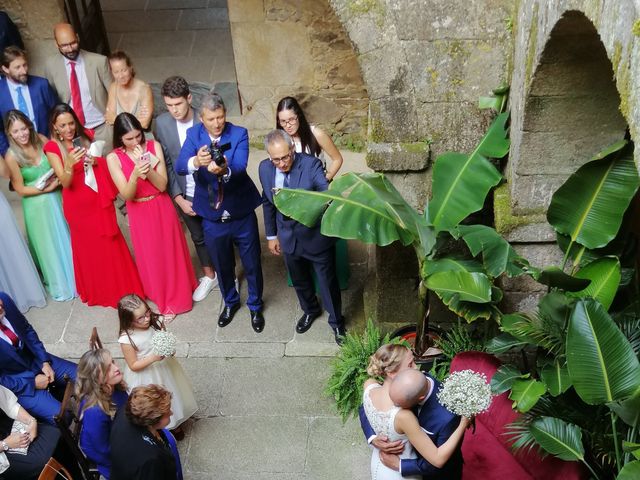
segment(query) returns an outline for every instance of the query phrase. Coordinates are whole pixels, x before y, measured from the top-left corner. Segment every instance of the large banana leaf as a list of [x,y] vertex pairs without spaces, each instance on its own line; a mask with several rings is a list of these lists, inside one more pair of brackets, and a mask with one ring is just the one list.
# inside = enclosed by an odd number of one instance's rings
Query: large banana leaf
[[530,343],[517,338],[512,335],[507,333],[503,333],[489,340],[486,345],[486,351],[490,353],[497,354],[501,354],[515,348],[522,349]]
[[511,245],[493,228],[483,225],[460,225],[451,232],[457,238],[462,237],[474,257],[481,253],[484,267],[488,275],[494,279],[506,271],[509,276],[516,276],[524,273],[522,267],[529,264],[526,260],[517,254]]
[[558,267],[555,266],[547,267],[541,270],[531,266],[525,268],[525,272],[531,275],[538,282],[553,288],[560,288],[567,291],[577,291],[582,290],[590,284],[590,280],[577,278],[566,273]]
[[284,214],[308,226],[315,225],[323,211],[321,230],[324,235],[358,240],[383,246],[399,241],[406,245],[414,244],[420,248],[422,256],[426,255],[435,243],[435,234],[424,218],[407,203],[396,189],[382,174],[368,173],[359,174],[348,173],[333,181],[328,191],[322,192],[288,189],[280,189],[274,196],[275,205]]
[[568,235],[573,243],[578,243],[590,249],[603,247],[616,236],[621,224],[623,216],[640,183],[633,155],[633,144],[621,140],[595,156],[593,160],[579,168],[554,194],[547,213],[547,219],[557,232]]
[[577,302],[570,318],[567,336],[566,351],[569,373],[576,392],[587,404],[600,404],[623,400],[640,390],[640,363],[629,342],[600,303],[592,299],[585,299]]
[[513,407],[517,409],[519,412],[524,413],[533,408],[540,398],[546,392],[546,388],[543,383],[533,379],[517,379],[512,383],[509,399],[514,400]]
[[583,298],[590,297],[597,300],[608,310],[612,303],[617,291],[621,278],[621,272],[620,263],[618,259],[614,257],[607,257],[596,260],[579,270],[575,275],[576,278],[582,278],[591,280],[589,286],[582,290],[577,292],[569,292],[568,295]]
[[434,260],[428,260],[422,263],[422,278],[426,278],[431,275],[441,272],[463,271],[470,272],[483,272],[483,266],[478,262],[474,260],[459,259],[451,257],[445,257]]
[[628,463],[623,467],[616,478],[616,480],[637,480],[640,476],[640,461],[636,460]]
[[429,219],[438,231],[449,230],[470,214],[481,209],[489,191],[500,182],[502,176],[487,158],[503,158],[509,150],[509,141],[507,137],[506,123],[508,119],[508,113],[504,112],[496,117],[489,129],[476,148],[471,154],[467,155],[459,153],[444,153],[437,158],[434,165],[432,189],[433,195],[428,207]]
[[584,461],[584,448],[582,442],[582,437],[580,428],[573,424],[567,423],[560,419],[552,417],[540,417],[531,423],[530,430],[537,443],[547,452],[565,461]]
[[440,295],[457,295],[460,300],[477,303],[486,303],[491,301],[491,283],[487,277],[482,273],[461,271],[438,272],[427,278],[427,287],[433,291]]
[[553,363],[548,364],[541,369],[540,374],[541,379],[545,384],[549,393],[553,396],[557,396],[566,391],[571,385],[571,381],[566,363],[560,361],[556,358]]

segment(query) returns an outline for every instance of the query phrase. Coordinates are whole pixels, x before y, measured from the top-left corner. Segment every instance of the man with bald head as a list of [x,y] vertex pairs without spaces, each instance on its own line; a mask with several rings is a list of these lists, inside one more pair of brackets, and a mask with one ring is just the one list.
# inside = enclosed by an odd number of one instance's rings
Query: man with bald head
[[394,377],[389,390],[389,394],[390,398],[396,406],[407,409],[411,409],[424,400],[431,387],[430,383],[424,375],[419,370],[413,369],[407,369],[401,371]]
[[96,140],[104,140],[106,144],[105,148],[110,150],[112,142],[112,130],[105,122],[105,114],[109,86],[112,81],[107,59],[105,56],[80,49],[79,38],[72,26],[67,23],[60,23],[54,26],[54,36],[60,55],[49,56],[45,65],[45,75],[56,92],[61,101],[71,106],[85,128],[93,131]]

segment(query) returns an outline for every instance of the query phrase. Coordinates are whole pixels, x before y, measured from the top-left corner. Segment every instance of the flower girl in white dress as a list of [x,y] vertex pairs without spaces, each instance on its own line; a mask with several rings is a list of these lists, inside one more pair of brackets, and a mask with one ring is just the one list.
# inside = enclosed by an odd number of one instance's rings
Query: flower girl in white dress
[[[364,384],[363,406],[368,420],[376,434],[388,437],[389,441],[401,440],[405,443],[400,459],[416,458],[416,449],[432,466],[442,467],[449,459],[462,439],[469,422],[467,418],[463,417],[457,429],[443,445],[437,447],[420,426],[416,417],[409,408],[418,404],[428,394],[430,385],[425,376],[416,369],[412,352],[404,346],[387,344],[381,347],[371,357],[367,371],[373,378],[368,379]],[[374,446],[371,461],[372,480],[399,480],[408,478],[420,480],[421,476],[403,477],[400,473],[385,466],[380,459],[380,452]],[[398,376],[407,376],[400,380],[392,389],[392,384]],[[402,407],[396,405],[392,400],[391,393],[396,401],[401,403]],[[385,378],[381,386],[375,378]],[[403,372],[409,369],[415,372]]]
[[159,315],[151,311],[147,303],[137,295],[131,294],[123,297],[118,304],[118,313],[120,324],[120,333],[119,342],[127,365],[124,370],[124,379],[130,391],[137,386],[153,384],[162,386],[172,393],[172,414],[168,428],[175,429],[198,410],[192,385],[178,361],[173,356],[165,357],[155,354],[152,348],[152,338],[155,332],[162,328],[159,321]]

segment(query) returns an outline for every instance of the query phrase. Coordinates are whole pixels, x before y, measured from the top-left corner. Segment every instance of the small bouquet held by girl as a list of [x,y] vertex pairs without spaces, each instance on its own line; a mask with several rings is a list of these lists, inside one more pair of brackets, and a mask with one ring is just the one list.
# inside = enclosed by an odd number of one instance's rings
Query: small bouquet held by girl
[[447,377],[442,384],[440,389],[437,394],[438,399],[442,405],[454,414],[472,419],[472,425],[475,432],[475,424],[474,417],[479,414],[484,412],[489,408],[492,398],[491,388],[484,374],[478,373],[468,369],[455,372]]
[[119,342],[127,365],[124,371],[124,379],[130,391],[137,386],[153,384],[161,385],[172,393],[172,415],[168,428],[173,430],[197,411],[197,406],[192,385],[178,361],[174,357],[177,341],[175,335],[166,331],[160,315],[152,311],[146,302],[136,294],[130,294],[121,298],[118,304],[118,313],[120,325]]

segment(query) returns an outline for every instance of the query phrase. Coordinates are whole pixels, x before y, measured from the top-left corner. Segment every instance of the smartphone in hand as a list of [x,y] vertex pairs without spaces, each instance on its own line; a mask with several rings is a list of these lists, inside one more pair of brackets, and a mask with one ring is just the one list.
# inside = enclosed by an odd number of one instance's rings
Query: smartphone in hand
[[72,145],[76,148],[83,148],[82,142],[82,138],[79,136],[77,137],[75,137],[72,141]]

